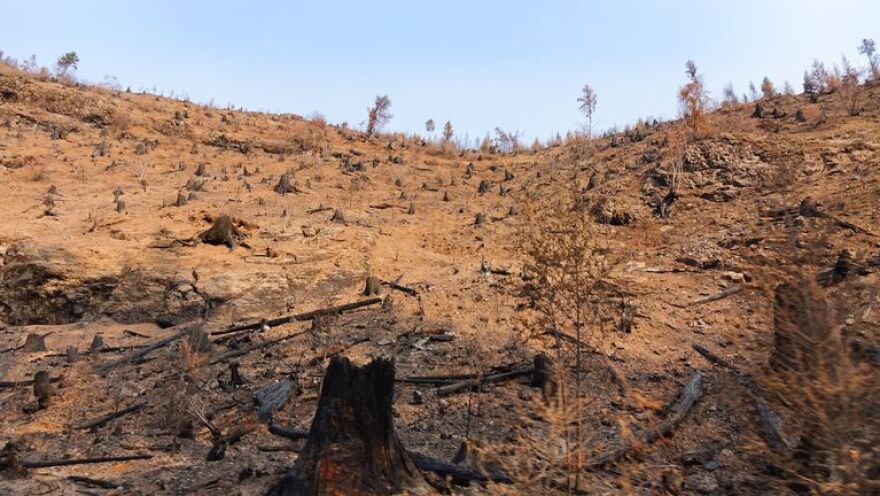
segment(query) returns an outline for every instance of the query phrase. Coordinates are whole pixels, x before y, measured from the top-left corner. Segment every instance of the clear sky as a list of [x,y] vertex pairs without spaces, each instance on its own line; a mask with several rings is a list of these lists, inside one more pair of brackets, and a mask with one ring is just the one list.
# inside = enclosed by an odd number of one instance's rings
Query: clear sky
[[787,78],[799,91],[802,71],[816,58],[835,63],[843,53],[862,66],[856,47],[864,36],[880,40],[880,0],[618,1],[358,1],[168,1],[160,0],[70,1],[0,0],[0,50],[23,60],[34,53],[40,63],[51,65],[62,52],[76,50],[81,59],[78,75],[95,83],[112,74],[125,86],[187,93],[194,101],[305,115],[318,111],[330,121],[357,124],[365,120],[366,108],[379,93],[390,95],[394,116],[388,130],[420,131],[429,116],[440,123],[450,119],[459,135],[481,136],[495,127],[524,131],[528,138],[576,128],[582,121],[576,100],[584,83],[592,84],[599,97],[594,125],[599,128],[626,124],[646,116],[674,117],[677,113],[676,90],[683,80],[685,60],[694,59],[716,98],[729,80],[740,94],[767,74],[780,87]]

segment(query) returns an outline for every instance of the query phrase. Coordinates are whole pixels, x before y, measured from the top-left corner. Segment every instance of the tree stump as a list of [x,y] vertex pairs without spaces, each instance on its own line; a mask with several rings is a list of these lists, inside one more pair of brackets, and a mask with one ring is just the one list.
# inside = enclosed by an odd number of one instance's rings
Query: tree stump
[[31,333],[27,335],[25,342],[23,346],[23,351],[27,353],[31,353],[40,352],[46,351],[45,338],[46,336],[34,333]]
[[199,239],[204,243],[216,245],[225,245],[232,249],[238,244],[242,244],[245,234],[237,228],[233,222],[232,218],[227,215],[221,215],[213,221],[211,228],[203,232],[199,235]]
[[187,197],[183,192],[179,192],[175,204],[176,207],[181,207],[186,205],[188,201]]
[[557,384],[554,369],[554,365],[551,358],[544,354],[539,354],[534,357],[534,370],[531,383],[532,387],[540,388],[544,401],[548,403],[556,392],[557,388]]
[[288,193],[294,193],[295,189],[291,183],[289,173],[285,173],[281,175],[278,185],[276,185],[275,190],[278,193],[282,194],[282,196]]
[[763,103],[757,103],[754,110],[754,111],[752,115],[753,118],[763,119],[764,118],[766,113]]
[[336,209],[331,219],[331,222],[337,223],[344,224],[346,223],[344,215],[342,211],[338,209]]
[[382,291],[381,284],[381,280],[374,276],[370,276],[366,278],[365,287],[363,294],[365,296],[369,296],[380,295]]
[[475,218],[474,225],[484,225],[486,222],[486,214],[481,212],[476,214]]
[[38,407],[40,409],[46,408],[48,406],[51,394],[50,384],[50,380],[48,372],[44,370],[41,370],[37,372],[36,371],[33,382],[33,393],[37,401]]
[[489,181],[484,179],[485,180],[481,180],[478,186],[478,193],[482,195],[483,194],[487,193],[489,191],[490,185]]
[[391,410],[395,372],[393,362],[386,359],[378,359],[365,366],[355,366],[347,358],[335,356],[326,371],[317,410],[310,429],[306,444],[294,466],[282,480],[269,494],[273,496],[308,495],[357,495],[428,494],[432,491],[402,445],[395,432]]

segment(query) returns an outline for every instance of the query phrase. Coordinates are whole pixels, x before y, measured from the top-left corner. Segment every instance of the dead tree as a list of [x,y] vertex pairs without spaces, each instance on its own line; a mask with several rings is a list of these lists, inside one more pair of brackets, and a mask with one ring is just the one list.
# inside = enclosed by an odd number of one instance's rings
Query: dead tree
[[428,494],[431,490],[395,433],[391,411],[395,371],[393,362],[386,359],[378,359],[365,366],[355,366],[346,358],[337,356],[332,358],[325,375],[317,410],[308,435],[307,441],[294,466],[269,494],[275,496],[304,495],[355,495]]

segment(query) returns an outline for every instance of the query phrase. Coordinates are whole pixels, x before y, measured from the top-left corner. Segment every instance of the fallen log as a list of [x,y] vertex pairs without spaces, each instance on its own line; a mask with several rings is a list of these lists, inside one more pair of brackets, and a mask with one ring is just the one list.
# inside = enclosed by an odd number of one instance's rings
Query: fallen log
[[234,326],[227,329],[210,332],[213,336],[230,334],[245,331],[259,329],[265,327],[269,328],[296,321],[306,321],[325,316],[339,314],[348,311],[372,305],[378,304],[385,300],[381,298],[377,297],[337,306],[319,309],[299,314],[292,315],[246,324]]
[[528,368],[490,375],[480,378],[469,379],[458,382],[437,388],[435,393],[439,396],[446,396],[467,390],[472,390],[484,384],[498,383],[508,381],[522,376],[529,375],[534,373],[534,367],[528,367]]
[[[0,389],[22,387],[30,386],[34,384],[33,378],[28,380],[14,381],[0,381]],[[61,381],[62,377],[54,377],[49,379],[49,383],[56,383]]]
[[74,459],[49,460],[43,461],[22,461],[21,466],[25,468],[43,468],[63,466],[103,463],[150,459],[154,457],[149,454],[138,454],[136,455],[108,456],[104,457],[97,457]]
[[408,451],[409,456],[420,470],[434,473],[441,477],[446,478],[455,485],[467,485],[472,482],[478,482],[483,483],[490,482],[510,484],[512,481],[508,476],[502,473],[483,473],[465,468],[465,467],[444,462],[420,453],[412,451]]
[[416,296],[418,294],[417,290],[412,288],[401,285],[396,282],[392,281],[383,281],[383,284],[391,288],[405,293],[412,296]]
[[81,430],[93,430],[103,426],[113,420],[138,411],[144,407],[144,403],[138,403],[120,410],[109,413],[91,421],[74,426],[74,429]]
[[170,344],[186,335],[192,324],[184,324],[179,331],[170,336],[156,342],[115,361],[102,365],[98,366],[96,370],[100,373],[105,373],[115,368],[128,363],[136,363],[142,359],[147,355]]
[[120,487],[120,484],[115,482],[102,480],[81,476],[69,476],[66,478],[72,482],[81,484],[90,487],[95,487],[105,489],[116,489]]
[[297,440],[302,439],[308,437],[308,431],[303,429],[293,428],[287,428],[279,426],[273,423],[269,425],[268,429],[270,433],[278,436],[293,440]]
[[692,348],[705,358],[711,363],[716,365],[720,365],[726,368],[739,372],[738,369],[724,359],[717,355],[712,352],[706,348],[696,343],[692,343]]
[[703,376],[700,372],[694,374],[689,382],[680,392],[677,400],[670,408],[669,416],[656,428],[637,435],[638,442],[623,441],[616,447],[610,449],[586,462],[585,468],[595,469],[619,460],[639,446],[652,444],[662,437],[669,436],[690,411],[701,396]]
[[699,344],[693,344],[693,349],[705,358],[711,363],[727,368],[734,373],[752,396],[755,402],[755,409],[760,421],[760,429],[765,441],[770,448],[780,453],[788,452],[793,448],[793,444],[784,433],[783,423],[781,418],[771,407],[763,396],[760,386],[752,375],[741,371],[736,366],[725,360]]
[[256,350],[262,349],[299,336],[304,334],[308,331],[300,331],[288,335],[258,343],[236,350],[232,350],[217,356],[209,362],[210,365],[214,365],[230,359],[239,357],[250,353]]
[[692,306],[716,301],[723,299],[734,294],[738,293],[743,290],[743,285],[735,285],[718,293],[702,298],[693,301],[688,304],[688,306]]
[[396,381],[400,382],[416,384],[441,384],[439,385],[449,384],[468,379],[473,379],[477,377],[477,374],[455,374],[457,375],[434,376],[410,376],[396,379]]

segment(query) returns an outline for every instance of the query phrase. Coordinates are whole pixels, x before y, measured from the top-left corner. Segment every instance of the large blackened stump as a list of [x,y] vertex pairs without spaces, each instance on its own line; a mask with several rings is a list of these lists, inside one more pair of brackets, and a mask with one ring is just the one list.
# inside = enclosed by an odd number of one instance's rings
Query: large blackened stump
[[395,432],[391,410],[395,374],[393,361],[379,358],[362,367],[354,365],[345,357],[335,356],[331,361],[325,375],[317,410],[310,429],[306,444],[294,466],[282,480],[269,494],[273,496],[316,495],[358,495],[427,494],[432,492],[402,445]]

